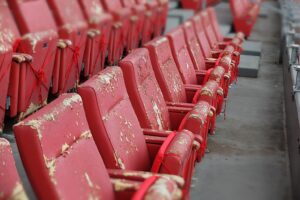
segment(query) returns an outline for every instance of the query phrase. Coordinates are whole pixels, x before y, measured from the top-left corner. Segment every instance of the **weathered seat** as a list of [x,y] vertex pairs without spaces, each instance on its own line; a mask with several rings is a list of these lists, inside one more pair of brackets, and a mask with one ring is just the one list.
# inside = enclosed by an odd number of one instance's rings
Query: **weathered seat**
[[[172,50],[172,54],[184,84],[202,85],[209,80],[213,80],[219,83],[219,85],[223,88],[224,92],[228,91],[229,84],[229,80],[230,76],[228,75],[223,67],[218,65],[213,67],[207,66],[203,57],[195,52],[201,51],[197,45],[197,41],[195,44],[192,38],[194,34],[188,34],[189,38],[189,45],[191,48],[189,53],[188,48],[187,46],[183,29],[180,27],[171,31],[166,35],[169,41],[171,50]],[[197,67],[195,67],[191,59],[191,55],[194,60],[195,64],[197,64]],[[227,92],[223,94],[227,97]]]
[[84,76],[88,77],[96,74],[103,69],[105,66],[106,55],[108,60],[113,60],[111,57],[111,49],[113,48],[113,44],[112,37],[109,36],[113,33],[112,32],[113,18],[111,14],[104,11],[102,4],[99,0],[79,0],[85,18],[89,25],[90,31],[89,29],[88,36],[86,46],[85,56],[83,57],[84,69]]
[[206,102],[202,101],[198,102],[198,107],[203,109],[198,113],[198,109],[188,108],[183,105],[185,104],[176,103],[178,104],[167,105],[155,76],[147,49],[142,48],[134,50],[120,62],[120,66],[124,74],[124,78],[129,97],[134,107],[135,112],[142,128],[152,129],[162,131],[173,131],[187,129],[196,135],[200,136],[199,141],[201,144],[201,150],[199,151],[198,158],[199,162],[204,154],[205,148],[205,141],[207,137],[209,124],[214,114],[210,105]]
[[195,138],[194,134],[187,130],[183,130],[179,132],[173,132],[166,134],[159,134],[159,132],[153,132],[143,131],[140,125],[129,98],[127,92],[121,69],[118,67],[109,67],[104,70],[81,85],[78,90],[83,99],[85,110],[92,134],[104,161],[105,164],[108,168],[144,171],[148,171],[178,175],[182,177],[186,180],[185,191],[188,191],[190,182],[199,145]]
[[77,87],[80,77],[82,67],[82,63],[85,49],[87,36],[88,26],[86,22],[78,2],[71,0],[47,0],[47,1],[52,12],[57,25],[59,36],[61,40],[58,46],[53,77],[53,81],[52,92],[61,94],[70,90]]
[[[181,197],[180,186],[180,177],[178,184],[170,179],[178,180],[178,177],[153,176],[152,174],[143,174],[139,172],[129,171],[114,171],[110,172],[114,178],[110,180],[108,172],[105,166],[92,136],[85,115],[84,110],[80,96],[76,94],[63,94],[57,99],[45,107],[13,127],[17,143],[24,166],[32,186],[36,194],[39,199],[121,199],[131,199],[134,192],[140,190],[137,195],[137,199],[144,199],[145,196],[155,197],[158,193],[155,187],[160,186],[168,191],[165,195],[178,199]],[[165,196],[161,193],[160,199]]]
[[244,33],[246,37],[250,36],[252,30],[254,25],[255,25],[260,8],[260,1],[257,3],[250,2],[247,0],[230,0],[229,2],[231,10],[233,17],[233,21],[234,27],[237,32],[242,32]]
[[[4,13],[2,27],[6,30],[9,37],[9,41],[13,46],[14,51],[20,53],[25,53],[26,55],[15,57],[11,72],[11,76],[9,90],[10,106],[9,104],[10,114],[13,117],[20,113],[22,117],[29,114],[47,103],[47,101],[54,65],[56,48],[58,37],[55,22],[48,6],[46,2],[42,0],[26,1],[11,0],[9,1],[2,1],[5,3],[1,3],[2,15]],[[11,12],[6,3],[10,4]]]

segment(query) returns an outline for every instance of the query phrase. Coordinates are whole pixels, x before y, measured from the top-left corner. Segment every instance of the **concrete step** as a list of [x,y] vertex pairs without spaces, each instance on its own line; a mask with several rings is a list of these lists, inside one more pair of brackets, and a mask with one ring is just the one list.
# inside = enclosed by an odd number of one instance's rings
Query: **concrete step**
[[257,78],[258,76],[260,65],[260,56],[242,55],[241,54],[241,58],[239,68],[239,76],[242,77]]

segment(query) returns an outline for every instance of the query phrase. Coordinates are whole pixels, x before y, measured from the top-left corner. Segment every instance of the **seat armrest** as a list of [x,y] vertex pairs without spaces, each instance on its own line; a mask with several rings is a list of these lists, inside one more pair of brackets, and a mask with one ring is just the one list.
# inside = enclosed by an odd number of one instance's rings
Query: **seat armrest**
[[27,54],[21,53],[13,53],[12,58],[12,59],[14,62],[19,64],[24,63],[31,63],[33,58],[32,57],[32,56]]
[[72,46],[72,41],[71,40],[63,39],[59,39],[57,43],[57,48],[62,49],[66,49],[67,47]]
[[95,38],[97,36],[101,35],[101,31],[97,29],[89,29],[87,33],[88,38]]
[[142,182],[140,181],[129,180],[125,178],[111,178],[111,183],[113,187],[114,192],[116,197],[128,200],[132,199],[132,198],[136,192],[137,191],[138,191],[141,186]]
[[194,104],[190,103],[182,103],[170,102],[166,102],[167,106],[174,107],[179,107],[192,109],[194,106]]
[[145,135],[151,136],[164,137],[168,137],[169,134],[173,132],[172,131],[164,130],[159,130],[147,129],[143,129],[144,136]]
[[[127,175],[119,178],[111,178],[111,182],[114,190],[116,199],[126,199],[143,200],[147,198],[152,199],[166,199],[164,198],[178,200],[183,199],[184,194],[182,190],[183,190],[184,181],[181,177],[163,175],[146,172],[144,173],[149,173],[148,178],[145,178],[141,181],[131,180]],[[145,172],[132,172],[129,176],[134,179],[136,177],[132,177],[132,174],[141,173]]]
[[155,175],[155,176],[162,177],[166,177],[174,181],[179,187],[183,187],[184,183],[184,181],[182,177],[174,175],[163,174],[159,174],[150,172],[138,171],[128,170],[112,169],[108,169],[109,176],[112,178],[121,179],[125,179],[134,181],[138,181],[142,182]]

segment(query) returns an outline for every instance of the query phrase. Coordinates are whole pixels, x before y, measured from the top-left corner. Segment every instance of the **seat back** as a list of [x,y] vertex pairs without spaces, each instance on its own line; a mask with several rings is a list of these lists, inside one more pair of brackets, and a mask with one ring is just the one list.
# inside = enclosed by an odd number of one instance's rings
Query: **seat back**
[[12,60],[12,47],[17,38],[19,37],[19,33],[15,23],[11,14],[9,10],[9,8],[5,0],[0,0],[0,28],[1,32],[0,37],[0,95],[0,134],[3,130],[4,124],[3,124],[5,112],[6,99],[7,97],[9,82],[10,72]]
[[201,18],[204,30],[211,49],[215,47],[216,47],[218,41],[215,35],[211,20],[210,19],[207,10],[205,10],[199,13],[199,14]]
[[53,11],[53,15],[57,24],[59,27],[68,25],[77,26],[84,26],[85,22],[85,19],[78,1],[70,0],[47,0],[49,5]]
[[12,117],[18,113],[22,113],[26,116],[46,103],[48,95],[53,69],[58,35],[57,35],[55,23],[49,8],[46,2],[42,0],[27,0],[25,1],[11,0],[7,2],[11,7],[14,18],[22,36],[19,40],[14,41],[14,50],[21,53],[25,53],[31,55],[33,59],[30,64],[23,64],[24,67],[18,68],[11,76],[11,81],[15,83],[14,85],[11,84],[9,89],[11,101],[10,109]]
[[121,0],[101,0],[102,3],[104,7],[107,11],[114,11],[118,9],[121,9],[122,7]]
[[136,0],[121,0],[122,3],[124,7],[132,7],[136,4],[135,1]]
[[171,48],[174,59],[183,81],[186,84],[197,84],[197,80],[196,75],[195,68],[188,51],[186,43],[183,29],[180,27],[168,33],[167,36],[170,43]]
[[88,20],[89,24],[97,24],[98,21],[100,21],[101,16],[104,12],[105,13],[104,9],[101,3],[101,1],[97,0],[79,0],[79,2],[82,8],[84,16]]
[[12,150],[9,143],[6,139],[2,138],[0,138],[0,173],[1,177],[0,186],[0,192],[1,194],[0,199],[22,199],[26,200],[28,199],[17,171],[14,160]]
[[85,109],[87,117],[93,136],[107,168],[112,168],[134,170],[141,170],[145,171],[150,169],[150,160],[144,136],[138,120],[135,113],[132,105],[128,96],[122,73],[121,68],[117,67],[109,67],[79,86],[78,91],[83,99]]
[[39,199],[95,199],[99,198],[104,199],[113,199],[113,191],[108,174],[95,144],[87,123],[81,99],[79,95],[75,94],[63,94],[47,106],[29,117],[25,120],[14,126],[14,131],[17,143],[24,166],[34,190]]
[[240,17],[244,15],[246,10],[245,9],[245,5],[243,0],[229,0],[230,7],[232,12],[233,17]]
[[211,57],[211,53],[210,52],[211,50],[210,45],[206,36],[204,28],[202,23],[201,18],[199,15],[195,15],[192,19],[192,20],[194,27],[194,31],[196,31],[196,36],[197,34],[198,41],[201,47],[202,51],[204,57],[207,58]]
[[201,70],[205,69],[205,61],[202,50],[197,38],[192,21],[186,21],[183,25],[182,27],[184,31],[185,38],[190,56],[193,62],[194,66],[195,69],[200,70]]
[[3,131],[4,125],[4,120],[6,109],[6,103],[8,91],[10,75],[12,60],[12,49],[10,45],[4,42],[2,36],[0,35],[0,83],[0,129],[0,133],[4,132]]
[[213,7],[209,7],[208,9],[207,7],[207,11],[210,18],[210,20],[212,24],[215,36],[217,39],[217,41],[223,41],[223,36],[220,29],[220,25],[219,25],[217,16],[214,8]]
[[2,45],[5,41],[6,42],[12,45],[13,45],[16,40],[16,39],[20,37],[20,33],[19,31],[16,23],[9,7],[6,0],[0,0],[0,29],[2,33],[0,37]]
[[124,78],[129,96],[140,123],[143,128],[148,128],[158,130],[168,130],[170,127],[170,118],[166,103],[162,93],[155,76],[147,49],[143,48],[134,50],[119,63],[121,67],[124,74]]
[[42,32],[56,29],[56,25],[46,1],[42,0],[28,0],[24,1],[14,0],[10,0],[6,2],[8,2],[10,6],[15,17],[16,22],[22,35],[24,34],[38,32]]
[[175,102],[187,102],[187,97],[184,85],[179,72],[176,66],[170,47],[168,39],[165,37],[157,37],[157,38],[144,45],[148,50],[150,54],[150,57],[155,74],[166,101]]

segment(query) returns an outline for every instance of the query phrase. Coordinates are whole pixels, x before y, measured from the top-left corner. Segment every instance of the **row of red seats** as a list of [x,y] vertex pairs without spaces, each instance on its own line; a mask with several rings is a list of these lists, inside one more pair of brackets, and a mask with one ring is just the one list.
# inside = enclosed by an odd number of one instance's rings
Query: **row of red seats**
[[[196,11],[202,10],[202,8],[204,4],[203,0],[196,0],[198,1],[192,0],[181,0],[180,3],[181,3],[181,7],[184,9],[192,9]],[[205,6],[207,7],[212,6],[219,3],[221,1],[219,0],[205,0]]]
[[235,30],[239,32],[243,32],[244,33],[246,37],[250,36],[252,29],[255,24],[260,10],[261,0],[254,1],[248,0],[231,0],[229,1],[231,10],[233,17],[233,22]]
[[[221,113],[223,101],[227,96],[228,88],[236,79],[239,59],[240,46],[243,40],[243,34],[238,34],[233,38],[223,38],[220,33],[213,8],[209,9],[196,15],[179,27],[163,37],[158,37],[144,45],[144,48],[135,49],[119,63],[120,67],[109,67],[89,79],[78,87],[79,94],[64,94],[54,101],[15,126],[14,131],[17,143],[24,166],[33,188],[39,198],[44,199],[61,199],[99,197],[107,199],[121,198],[113,193],[112,186],[108,182],[107,170],[112,178],[132,178],[131,181],[145,181],[145,176],[151,178],[140,185],[135,185],[134,190],[140,189],[135,197],[140,199],[147,198],[163,198],[155,195],[163,195],[167,199],[176,199],[187,198],[195,163],[201,160],[204,155],[207,142],[208,133],[214,133],[216,115]],[[160,182],[161,187],[168,187],[167,191],[162,193],[162,188],[156,192],[154,183],[158,184],[157,173],[174,175],[171,180]],[[112,181],[121,192],[123,198],[132,198],[133,193],[127,190],[123,183]],[[181,176],[184,180],[184,184],[178,184],[182,181]]]
[[81,74],[87,78],[103,69],[106,56],[109,64],[117,63],[122,56],[124,51],[128,52],[163,32],[166,21],[168,2],[161,0],[153,1],[149,3],[143,0],[132,1],[128,0],[65,0],[61,1],[55,0],[34,0],[30,1],[6,0],[0,0],[0,88],[0,133],[3,128],[4,111],[8,108],[10,117],[14,117],[18,115],[22,118],[47,103],[48,93],[60,94],[77,87]]

